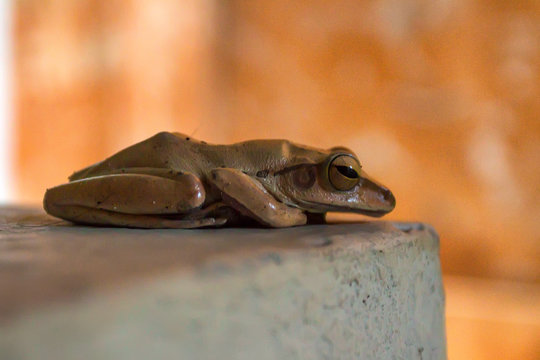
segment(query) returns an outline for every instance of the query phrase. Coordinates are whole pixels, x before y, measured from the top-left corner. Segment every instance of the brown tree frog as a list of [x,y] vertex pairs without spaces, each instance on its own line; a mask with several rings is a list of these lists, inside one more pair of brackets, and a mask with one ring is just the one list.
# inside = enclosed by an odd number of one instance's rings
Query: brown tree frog
[[46,190],[43,207],[50,214],[76,223],[143,228],[192,228],[242,224],[252,221],[271,227],[286,227],[321,221],[327,211],[352,212],[378,217],[390,212],[395,206],[395,198],[389,189],[369,178],[363,170],[354,153],[347,148],[339,147],[323,150],[301,145],[285,140],[256,140],[227,145],[214,145],[199,141],[179,133],[161,132],[150,138],[127,148],[102,161],[76,172],[69,177],[69,182]]

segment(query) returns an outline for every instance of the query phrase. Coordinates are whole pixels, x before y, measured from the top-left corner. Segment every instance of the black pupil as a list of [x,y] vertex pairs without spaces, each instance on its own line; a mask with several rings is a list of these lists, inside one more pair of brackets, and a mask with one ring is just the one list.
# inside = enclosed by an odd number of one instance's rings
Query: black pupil
[[354,179],[359,177],[358,173],[351,167],[345,166],[336,166],[337,170],[343,175],[346,177]]

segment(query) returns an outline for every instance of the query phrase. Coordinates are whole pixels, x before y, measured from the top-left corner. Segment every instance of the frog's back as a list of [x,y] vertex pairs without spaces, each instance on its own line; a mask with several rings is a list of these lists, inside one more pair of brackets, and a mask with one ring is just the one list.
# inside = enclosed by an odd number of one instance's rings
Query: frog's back
[[274,171],[303,162],[307,159],[322,159],[328,155],[326,151],[295,144],[285,140],[254,140],[228,145],[214,145],[193,139],[183,134],[166,132],[160,132],[150,138],[124,149],[104,160],[76,172],[70,177],[71,181],[85,178],[115,173],[122,169],[135,168],[162,168],[185,172],[190,172],[200,177],[206,176],[210,170],[220,167],[228,167],[238,169],[249,173],[264,170]]
[[187,171],[190,169],[177,169],[172,165],[177,162],[172,159],[179,156],[184,153],[186,158],[197,154],[193,152],[189,139],[180,134],[165,132],[161,132],[149,138],[124,149],[104,160],[77,171],[70,176],[70,181],[96,176],[104,175],[117,172],[122,169],[135,168],[158,168],[173,169],[181,171]]
[[228,163],[224,164],[228,167],[240,169],[248,173],[255,173],[260,170],[277,171],[293,166],[304,163],[323,161],[328,155],[328,151],[297,144],[286,140],[252,140],[229,145],[220,146],[227,155]]

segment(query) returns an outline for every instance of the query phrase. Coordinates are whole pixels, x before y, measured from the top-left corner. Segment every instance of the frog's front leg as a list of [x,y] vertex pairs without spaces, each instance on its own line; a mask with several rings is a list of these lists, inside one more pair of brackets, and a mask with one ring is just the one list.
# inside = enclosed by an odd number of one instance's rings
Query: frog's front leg
[[238,170],[229,168],[220,168],[212,170],[211,175],[211,181],[222,193],[222,197],[224,202],[237,210],[244,215],[252,218],[265,225],[273,227],[286,227],[306,224],[307,219],[305,214],[299,209],[287,206],[276,199],[256,180]]
[[180,215],[196,210],[205,202],[205,191],[203,185],[197,177],[191,174],[183,174],[174,179],[142,174],[115,174],[87,178],[70,182],[47,190],[44,199],[44,208],[50,214],[73,222],[98,225],[107,225],[146,228],[192,228],[206,226],[222,225],[226,220],[211,218],[182,220]]

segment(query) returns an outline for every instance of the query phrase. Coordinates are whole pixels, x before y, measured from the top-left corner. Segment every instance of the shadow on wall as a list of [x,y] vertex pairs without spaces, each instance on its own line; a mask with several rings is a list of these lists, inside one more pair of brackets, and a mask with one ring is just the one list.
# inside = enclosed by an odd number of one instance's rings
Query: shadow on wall
[[13,162],[13,131],[12,106],[11,102],[12,98],[11,87],[12,62],[11,45],[12,40],[11,25],[12,17],[11,2],[5,1],[0,3],[0,204],[6,203],[13,200],[13,173],[12,168]]

